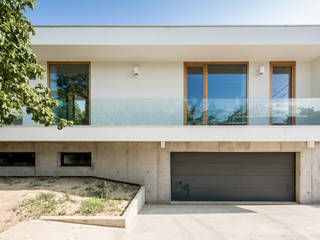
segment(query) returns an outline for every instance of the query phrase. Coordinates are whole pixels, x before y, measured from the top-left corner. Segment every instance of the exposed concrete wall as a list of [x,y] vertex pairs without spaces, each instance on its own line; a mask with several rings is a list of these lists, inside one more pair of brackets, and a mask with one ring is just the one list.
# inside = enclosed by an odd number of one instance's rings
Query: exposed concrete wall
[[[305,142],[235,142],[167,142],[165,148],[161,148],[160,142],[101,142],[97,143],[93,142],[89,143],[85,142],[77,143],[52,143],[42,142],[28,143],[17,142],[13,143],[0,143],[0,152],[13,151],[11,152],[36,151],[36,167],[0,167],[0,176],[93,176],[102,177],[115,180],[141,184],[146,186],[146,201],[150,203],[170,203],[171,195],[170,152],[272,152],[297,152],[297,169],[296,182],[297,202],[306,203],[320,202],[320,143],[316,143],[315,148],[308,148]],[[61,167],[59,153],[62,152],[92,152],[92,167]]]
[[311,201],[315,203],[319,203],[320,201],[320,143],[318,143],[316,148],[312,149],[311,158]]
[[[93,174],[95,175],[96,153],[96,145],[93,143],[67,143],[69,144],[61,143],[37,143],[36,146],[36,156],[37,160],[36,175],[39,176],[51,176],[49,175],[58,176],[89,176]],[[60,152],[92,152],[92,167],[60,167]]]
[[159,155],[158,155],[160,143],[137,143],[129,142],[125,143],[113,142],[111,143],[97,143],[97,151],[98,159],[95,173],[100,177],[104,177],[116,180],[145,185],[146,189],[146,200],[149,202],[158,202],[158,196],[157,186],[158,176],[158,167]]

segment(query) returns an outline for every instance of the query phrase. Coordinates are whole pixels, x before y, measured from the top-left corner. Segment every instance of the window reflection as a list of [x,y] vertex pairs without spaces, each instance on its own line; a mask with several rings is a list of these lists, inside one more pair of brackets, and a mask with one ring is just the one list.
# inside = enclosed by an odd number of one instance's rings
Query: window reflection
[[[203,64],[203,66],[188,66],[187,71],[187,125],[199,125],[203,124],[214,125],[236,125],[247,124],[247,64]],[[204,78],[207,80],[205,90],[205,94],[204,91]],[[208,96],[204,100],[204,94]]]
[[292,116],[291,118],[292,113],[291,102],[290,98],[292,98],[292,66],[273,66],[272,69],[272,124],[283,125],[292,124]]
[[190,125],[201,125],[203,120],[203,67],[188,67],[187,70],[187,97],[188,95],[187,102],[187,124]]
[[73,120],[75,125],[89,125],[89,64],[49,64],[50,77],[50,81],[51,97],[58,100],[58,107],[54,111],[56,115],[57,122],[61,117],[68,120]]
[[246,102],[247,94],[247,64],[217,64],[213,65],[208,65],[208,125],[230,125],[247,124],[247,100]]

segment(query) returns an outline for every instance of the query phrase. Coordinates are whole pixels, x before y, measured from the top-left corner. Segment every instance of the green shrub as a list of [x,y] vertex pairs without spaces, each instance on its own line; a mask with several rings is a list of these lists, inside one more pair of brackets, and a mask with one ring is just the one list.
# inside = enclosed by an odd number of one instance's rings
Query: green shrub
[[103,183],[97,185],[98,189],[95,193],[96,197],[107,200],[111,199],[110,198],[110,190],[109,186],[105,180]]
[[79,210],[80,213],[84,215],[91,215],[99,213],[103,211],[104,211],[105,206],[105,202],[103,199],[95,198],[93,199],[89,199],[82,201],[81,206]]

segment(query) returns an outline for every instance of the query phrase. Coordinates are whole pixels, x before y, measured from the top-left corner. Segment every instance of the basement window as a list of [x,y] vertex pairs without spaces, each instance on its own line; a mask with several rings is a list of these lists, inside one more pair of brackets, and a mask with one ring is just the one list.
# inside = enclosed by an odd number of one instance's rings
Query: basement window
[[91,152],[67,152],[62,152],[61,155],[61,166],[80,166],[91,167],[91,162],[92,156]]
[[35,166],[35,153],[33,152],[0,152],[0,166]]

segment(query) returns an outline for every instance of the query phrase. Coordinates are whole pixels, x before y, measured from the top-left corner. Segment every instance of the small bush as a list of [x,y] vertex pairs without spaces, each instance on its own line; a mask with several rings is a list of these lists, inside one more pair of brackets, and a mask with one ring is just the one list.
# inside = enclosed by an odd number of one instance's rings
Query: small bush
[[105,206],[105,202],[103,199],[95,198],[93,199],[89,199],[82,201],[81,206],[79,210],[80,213],[86,215],[91,215],[99,213],[103,211],[104,211]]
[[111,199],[110,198],[110,190],[108,185],[106,181],[104,181],[104,182],[96,186],[99,188],[95,193],[96,197],[107,200]]

